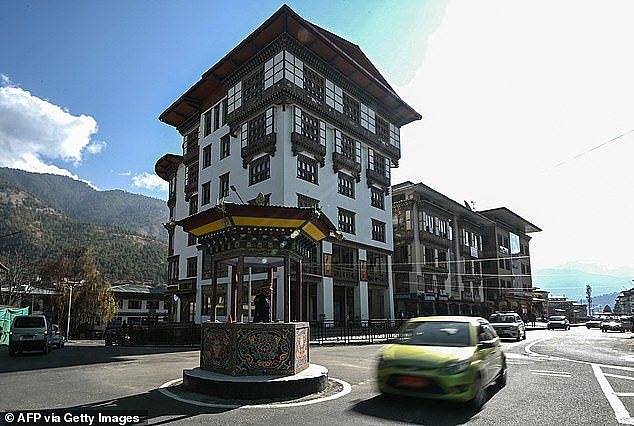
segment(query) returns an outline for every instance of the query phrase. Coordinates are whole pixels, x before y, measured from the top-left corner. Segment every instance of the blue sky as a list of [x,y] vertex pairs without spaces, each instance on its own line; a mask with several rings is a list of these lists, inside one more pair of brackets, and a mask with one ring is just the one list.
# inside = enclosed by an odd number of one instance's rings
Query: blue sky
[[[174,129],[157,121],[159,114],[199,78],[204,72],[280,7],[282,3],[271,1],[214,2],[208,1],[175,1],[31,2],[5,2],[0,35],[5,42],[0,45],[0,71],[11,84],[78,117],[84,115],[94,119],[97,128],[83,121],[81,136],[74,133],[68,137],[89,137],[91,148],[65,156],[41,155],[40,160],[47,165],[53,165],[102,189],[120,188],[162,198],[166,195],[162,190],[134,185],[133,177],[152,172],[155,161],[165,152],[176,152],[180,146],[179,135]],[[405,57],[420,35],[419,26],[429,21],[439,22],[442,3],[430,5],[420,1],[400,2],[400,9],[386,2],[348,1],[344,2],[289,2],[290,6],[304,17],[361,45],[394,85],[408,83],[422,59],[423,51],[418,47],[409,61],[398,64],[392,60],[396,52],[392,48],[397,39],[405,42],[399,54]],[[38,171],[47,171],[40,163]],[[386,33],[379,29],[394,28]]]
[[[634,115],[634,61],[632,53],[634,2],[623,0],[598,3],[590,0],[475,1],[361,1],[292,1],[288,4],[303,17],[359,45],[405,101],[421,113],[424,119],[404,127],[401,132],[402,160],[392,174],[393,183],[404,181],[422,182],[456,200],[473,202],[478,210],[506,206],[544,230],[533,235],[531,258],[535,269],[573,261],[616,267],[634,268],[632,254],[634,202]],[[184,1],[3,2],[0,18],[0,165],[69,175],[87,181],[101,189],[117,188],[162,198],[166,195],[152,168],[163,153],[180,151],[181,140],[176,130],[159,122],[158,116],[209,68],[281,6],[277,1],[198,2]]]

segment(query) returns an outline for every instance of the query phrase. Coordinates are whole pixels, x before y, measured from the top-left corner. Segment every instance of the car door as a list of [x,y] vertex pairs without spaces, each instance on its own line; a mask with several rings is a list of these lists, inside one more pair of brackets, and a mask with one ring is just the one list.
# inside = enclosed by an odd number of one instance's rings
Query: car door
[[492,365],[491,367],[492,354],[494,347],[486,346],[480,346],[480,344],[487,344],[497,337],[491,326],[483,322],[479,322],[478,331],[478,339],[477,354],[482,366],[481,370],[482,380],[485,385],[489,383],[491,379],[491,375]]
[[496,336],[493,328],[490,324],[486,324],[482,326],[486,329],[488,328],[489,332],[493,333],[494,339],[494,344],[489,354],[490,358],[489,362],[490,370],[490,380],[494,380],[502,369],[504,361],[503,351],[501,346],[499,337]]

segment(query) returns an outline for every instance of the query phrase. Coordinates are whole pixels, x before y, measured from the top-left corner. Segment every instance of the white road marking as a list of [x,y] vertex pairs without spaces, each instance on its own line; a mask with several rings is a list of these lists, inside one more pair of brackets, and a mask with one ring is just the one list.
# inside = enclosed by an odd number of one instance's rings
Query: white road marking
[[622,402],[616,394],[602,371],[600,366],[592,363],[591,365],[594,373],[600,386],[612,408],[614,412],[617,422],[621,424],[634,425],[634,418],[632,418]]
[[622,397],[629,397],[634,396],[634,393],[616,393],[617,396]]
[[541,376],[557,377],[566,378],[570,378],[573,377],[569,374],[560,374],[548,373],[534,372],[531,374]]
[[567,372],[556,371],[546,370],[529,370],[530,372],[541,373],[549,373],[556,374],[571,375],[571,373]]
[[280,408],[304,406],[328,401],[340,398],[350,393],[352,389],[350,384],[342,380],[330,377],[329,379],[341,384],[344,388],[339,392],[330,396],[294,403],[279,403],[263,404],[249,405],[227,404],[206,403],[181,397],[168,390],[168,387],[181,383],[183,379],[177,379],[167,382],[160,386],[158,390],[166,396],[173,399],[186,403],[199,406],[211,408],[267,408]]
[[618,375],[609,373],[603,373],[604,376],[614,377],[617,378],[629,380],[633,380],[634,382],[634,377]]

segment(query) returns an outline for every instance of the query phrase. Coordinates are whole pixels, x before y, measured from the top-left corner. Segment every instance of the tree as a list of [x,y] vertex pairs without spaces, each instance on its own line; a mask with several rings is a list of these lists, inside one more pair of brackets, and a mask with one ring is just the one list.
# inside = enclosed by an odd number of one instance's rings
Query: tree
[[592,293],[592,289],[590,285],[586,285],[586,295],[588,310],[588,314],[589,316],[592,315]]
[[610,305],[605,305],[604,310],[603,308],[603,313],[612,313],[612,309],[611,309]]
[[44,264],[41,270],[41,274],[44,279],[57,289],[58,293],[55,302],[57,307],[61,313],[60,322],[67,321],[69,294],[70,290],[69,283],[83,283],[79,286],[75,285],[72,295],[71,332],[76,332],[86,326],[98,321],[110,321],[115,315],[118,309],[109,285],[103,278],[95,266],[91,249],[83,247],[66,251],[57,258]]
[[11,251],[8,253],[3,253],[2,258],[2,263],[6,265],[10,270],[0,273],[0,305],[11,306],[19,306],[24,295],[31,291],[31,286],[36,279],[35,269],[31,263],[16,251]]

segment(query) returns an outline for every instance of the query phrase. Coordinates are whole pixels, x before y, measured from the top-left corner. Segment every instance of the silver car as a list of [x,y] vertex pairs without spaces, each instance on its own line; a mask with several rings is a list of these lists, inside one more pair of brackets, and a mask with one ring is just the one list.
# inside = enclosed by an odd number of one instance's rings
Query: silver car
[[51,345],[57,348],[63,348],[64,345],[66,341],[66,339],[60,328],[58,324],[53,324],[52,326]]

